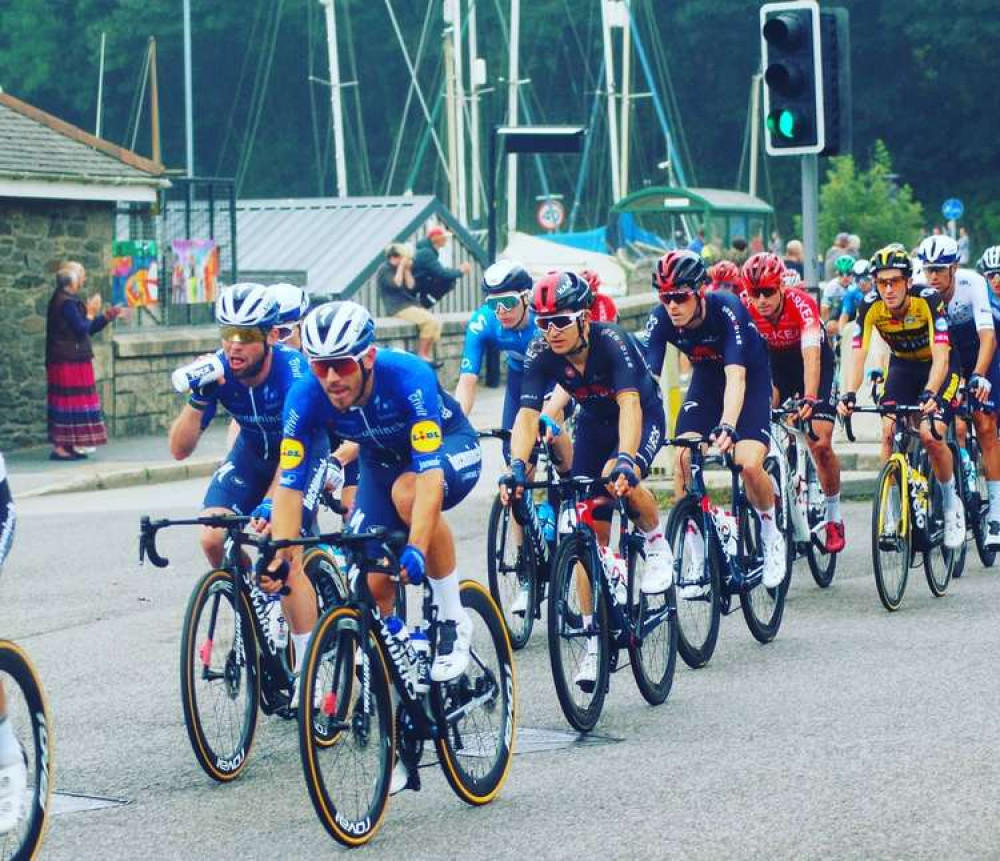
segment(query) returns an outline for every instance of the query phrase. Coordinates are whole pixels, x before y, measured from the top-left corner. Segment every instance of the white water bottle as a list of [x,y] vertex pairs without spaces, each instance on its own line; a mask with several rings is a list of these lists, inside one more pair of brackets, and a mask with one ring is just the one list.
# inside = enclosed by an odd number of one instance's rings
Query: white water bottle
[[728,556],[736,556],[738,551],[738,533],[737,522],[734,516],[720,507],[712,506],[710,510],[723,549]]
[[422,626],[417,626],[410,635],[410,642],[417,659],[417,676],[415,688],[418,693],[424,693],[429,689],[430,683],[431,655],[431,645],[427,634]]
[[203,356],[194,361],[175,370],[172,374],[171,378],[173,386],[178,393],[184,393],[196,387],[200,387],[212,382],[220,380],[224,377],[224,368],[221,360],[215,353],[207,356]]
[[627,574],[625,560],[611,551],[608,547],[602,546],[599,550],[599,556],[607,574],[616,600],[619,605],[625,605],[627,601]]

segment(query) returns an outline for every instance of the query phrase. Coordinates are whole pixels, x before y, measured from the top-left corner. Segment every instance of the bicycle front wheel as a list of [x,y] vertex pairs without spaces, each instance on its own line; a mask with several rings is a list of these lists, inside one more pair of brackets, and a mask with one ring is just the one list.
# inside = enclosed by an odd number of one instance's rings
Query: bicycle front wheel
[[214,569],[200,579],[189,601],[183,624],[180,673],[184,719],[190,741],[197,760],[205,772],[215,781],[228,782],[236,778],[246,766],[254,740],[260,699],[260,678],[256,640],[250,620],[251,612],[230,573]]
[[0,715],[5,718],[14,733],[25,770],[25,780],[19,804],[19,815],[11,830],[0,836],[0,859],[34,859],[39,850],[47,827],[52,787],[54,783],[52,755],[53,748],[49,713],[46,699],[38,677],[25,652],[13,642],[0,640]]
[[[491,596],[502,612],[502,616],[513,650],[520,650],[527,644],[533,627],[537,584],[536,563],[523,530],[517,528],[509,506],[502,505],[499,494],[494,499],[489,520],[487,546],[487,570]],[[511,610],[520,597],[524,613],[515,613]],[[518,542],[514,533],[520,533],[522,540]]]
[[837,563],[837,554],[827,553],[824,545],[818,538],[817,531],[821,524],[826,523],[826,508],[816,469],[811,457],[806,457],[806,475],[808,508],[806,514],[810,533],[806,548],[806,556],[811,575],[818,586],[825,589],[831,585],[835,574]]
[[[675,588],[671,588],[664,593],[656,594],[644,594],[640,592],[637,610],[641,626],[638,638],[630,639],[628,649],[632,671],[640,693],[650,705],[660,705],[668,698],[674,677],[678,643]],[[645,558],[641,550],[629,555],[629,582],[641,584]]]
[[461,602],[473,625],[471,655],[468,669],[455,681],[431,686],[432,703],[442,732],[436,740],[436,747],[446,779],[460,799],[473,806],[484,805],[493,800],[504,784],[512,761],[516,729],[516,687],[511,647],[498,608],[485,588],[476,581],[466,580],[461,583]]
[[390,698],[390,678],[383,651],[373,632],[362,643],[360,610],[342,606],[329,609],[316,623],[300,674],[299,745],[305,780],[316,814],[330,835],[345,847],[357,847],[370,841],[380,826],[386,811],[394,757],[395,729]]
[[878,480],[872,519],[872,549],[874,576],[879,597],[884,607],[889,611],[896,611],[901,603],[906,586],[911,555],[911,535],[905,519],[904,506],[908,504],[904,491],[901,464],[896,460],[890,460],[883,467]]
[[[786,595],[789,583],[794,550],[790,533],[787,504],[781,491],[781,479],[778,465],[774,457],[768,457],[765,462],[765,468],[774,486],[776,527],[785,537],[786,554],[784,580],[775,588],[766,588],[761,581],[741,594],[741,609],[746,623],[753,637],[761,643],[771,642],[777,634],[781,624]],[[762,555],[761,525],[759,517],[751,505],[747,504],[740,536],[746,559],[760,559]]]

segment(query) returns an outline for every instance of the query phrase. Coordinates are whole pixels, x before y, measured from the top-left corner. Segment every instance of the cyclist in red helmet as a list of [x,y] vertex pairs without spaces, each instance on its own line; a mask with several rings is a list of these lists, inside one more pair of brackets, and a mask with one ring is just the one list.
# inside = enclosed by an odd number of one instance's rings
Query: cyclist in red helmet
[[738,295],[742,292],[742,285],[739,268],[733,261],[723,260],[708,269],[711,280],[711,291],[722,291]]
[[753,256],[744,264],[741,275],[747,303],[755,324],[768,345],[775,403],[780,403],[791,397],[798,398],[799,420],[811,420],[815,439],[806,437],[826,499],[826,525],[825,548],[828,553],[839,553],[845,547],[844,528],[840,507],[840,462],[831,444],[836,410],[833,385],[835,363],[815,300],[801,288],[786,286],[786,267],[776,254],[763,252]]
[[602,283],[598,273],[590,269],[584,269],[579,275],[589,285],[592,295],[592,302],[590,310],[591,319],[596,322],[603,322],[618,323],[618,310],[613,298],[600,290]]

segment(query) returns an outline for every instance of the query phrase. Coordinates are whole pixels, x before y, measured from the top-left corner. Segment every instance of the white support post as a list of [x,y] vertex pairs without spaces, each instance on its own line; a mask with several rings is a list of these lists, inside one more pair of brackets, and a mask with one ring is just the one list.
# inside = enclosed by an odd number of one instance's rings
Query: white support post
[[[520,0],[511,0],[510,13],[509,56],[508,73],[508,111],[507,124],[512,127],[518,126],[519,50],[520,18]],[[507,155],[507,216],[506,223],[508,236],[516,230],[517,218],[517,155]]]
[[458,207],[456,214],[462,224],[467,226],[467,176],[466,171],[465,120],[464,56],[463,52],[461,0],[449,0],[452,4],[452,24],[455,110],[457,185]]
[[339,58],[334,4],[335,0],[319,0],[325,11],[330,83],[331,105],[333,124],[335,168],[336,174],[337,197],[348,197],[341,90],[342,89],[339,68]]
[[612,203],[618,202],[621,198],[618,128],[617,118],[615,110],[615,81],[610,21],[609,16],[609,0],[601,0],[601,14],[605,68],[606,91],[612,192]]
[[472,220],[478,223],[481,218],[481,204],[483,193],[483,185],[481,165],[480,119],[479,112],[479,83],[477,79],[477,62],[478,58],[477,33],[476,0],[468,0],[468,42],[470,109],[470,126],[472,173]]
[[751,107],[749,159],[749,195],[757,197],[758,177],[759,143],[761,133],[759,113],[761,74],[752,75],[751,93]]
[[621,175],[619,192],[623,198],[628,195],[630,160],[630,110],[631,88],[631,28],[626,17],[622,31],[623,36],[622,57],[621,131]]

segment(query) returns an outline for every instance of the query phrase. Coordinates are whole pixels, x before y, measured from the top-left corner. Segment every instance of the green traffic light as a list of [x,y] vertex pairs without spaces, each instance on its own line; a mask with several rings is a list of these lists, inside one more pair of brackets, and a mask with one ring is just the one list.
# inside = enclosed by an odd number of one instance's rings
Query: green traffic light
[[771,134],[787,141],[793,141],[801,134],[803,125],[798,114],[794,111],[789,109],[778,109],[770,113],[766,120],[766,125]]

